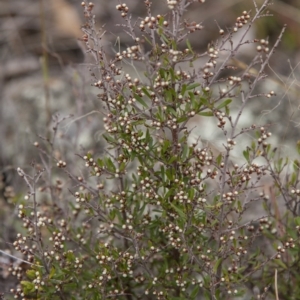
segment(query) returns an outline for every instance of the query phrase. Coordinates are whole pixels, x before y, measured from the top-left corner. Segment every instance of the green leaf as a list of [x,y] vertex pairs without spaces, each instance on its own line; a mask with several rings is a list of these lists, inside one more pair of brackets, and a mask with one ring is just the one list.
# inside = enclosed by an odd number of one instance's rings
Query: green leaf
[[148,108],[147,104],[145,102],[139,95],[135,94],[134,97],[141,105],[147,108]]
[[193,199],[195,194],[195,189],[191,188],[188,193],[188,195],[189,199]]
[[196,286],[193,290],[190,295],[190,299],[196,299],[197,296],[199,292],[199,285],[196,285]]
[[165,94],[165,100],[169,102],[173,102],[175,98],[176,100],[177,96],[177,95],[174,89],[173,88],[169,88],[171,89],[166,90],[164,96]]
[[114,164],[113,163],[110,158],[106,158],[105,161],[106,162],[106,166],[109,171],[114,173],[116,169]]
[[219,167],[222,161],[222,154],[219,154],[217,158],[216,157],[216,162]]
[[191,53],[193,54],[194,52],[190,43],[188,39],[186,39],[186,44]]
[[220,265],[223,261],[223,258],[219,258],[214,265],[214,269],[213,267],[215,273],[216,273]]
[[292,185],[294,185],[296,183],[297,177],[297,175],[294,171],[291,176],[290,182],[288,182]]
[[181,92],[181,94],[183,97],[187,89],[187,85],[185,84],[183,84],[182,87]]
[[178,214],[185,222],[186,220],[186,215],[183,211],[183,210],[174,205],[171,201],[170,204]]
[[174,169],[172,168],[168,168],[166,171],[166,175],[169,180],[172,181],[174,178]]
[[173,163],[173,162],[178,160],[178,156],[176,155],[175,155],[171,157],[168,162],[169,164]]
[[171,113],[175,118],[177,116],[177,112],[176,111],[173,107],[169,106],[167,108],[167,113]]
[[[175,82],[176,80],[175,70],[172,68],[169,69],[169,70],[172,82]],[[176,93],[175,94],[176,96]]]
[[181,116],[181,117],[177,119],[177,123],[180,123],[178,124],[185,122],[188,118],[188,116],[186,115],[185,115]]
[[249,150],[244,150],[243,153],[243,155],[248,163],[250,163],[250,159]]
[[49,278],[49,279],[53,278],[56,273],[56,270],[53,266],[50,271]]
[[220,109],[229,105],[232,101],[232,99],[226,99],[224,102],[217,106],[217,109]]
[[34,290],[35,292],[35,284],[31,282],[27,281],[21,281],[21,284],[23,288],[25,295],[33,292]]
[[188,157],[189,153],[189,149],[190,149],[188,145],[186,143],[183,148],[182,156],[183,160],[186,160]]
[[275,263],[282,267],[285,271],[286,270],[288,269],[285,263],[280,259],[275,259],[275,261],[274,259]]
[[160,169],[161,177],[164,182],[165,180],[165,169],[163,165],[162,165]]
[[296,146],[298,154],[300,154],[300,140],[298,140]]
[[300,167],[300,163],[297,159],[295,160],[294,160],[293,164],[293,168],[295,172],[299,172]]
[[29,270],[27,270],[26,273],[27,277],[32,280],[36,278],[36,271],[31,269]]
[[113,144],[117,144],[117,142],[112,136],[108,135],[104,134],[106,135],[103,135],[104,138],[108,143]]
[[296,225],[300,226],[300,217],[298,216],[294,218],[294,221]]
[[198,113],[198,115],[203,116],[207,116],[208,117],[213,116],[213,112],[209,111],[205,111],[207,112],[202,112]]
[[226,106],[225,109],[225,113],[228,117],[230,115],[230,111],[228,106]]
[[188,90],[190,90],[195,89],[195,88],[200,86],[200,84],[199,83],[196,83],[189,85],[185,88]]
[[146,96],[147,94],[147,97],[151,99],[151,96],[148,90],[144,87],[143,86],[142,91],[143,91]]
[[203,105],[209,106],[210,104],[207,98],[202,97],[201,96],[200,101]]

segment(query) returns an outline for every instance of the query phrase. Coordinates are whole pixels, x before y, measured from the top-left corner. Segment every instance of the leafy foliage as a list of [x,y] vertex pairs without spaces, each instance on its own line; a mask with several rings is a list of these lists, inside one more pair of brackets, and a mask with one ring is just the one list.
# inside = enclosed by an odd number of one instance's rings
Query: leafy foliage
[[[110,60],[101,45],[101,34],[95,28],[92,3],[82,3],[87,23],[82,28],[84,34],[82,38],[87,50],[95,59],[92,74],[93,86],[99,90],[98,97],[103,105],[102,111],[105,131],[103,139],[107,146],[104,155],[98,156],[91,152],[80,155],[83,170],[80,177],[67,168],[69,164],[54,157],[55,143],[36,145],[45,167],[33,166],[34,174],[30,175],[19,168],[18,173],[26,181],[29,191],[18,207],[18,215],[24,226],[24,233],[19,233],[14,244],[16,250],[22,252],[28,264],[27,271],[21,268],[14,271],[20,280],[21,288],[13,291],[15,296],[24,299],[229,299],[247,294],[254,298],[257,289],[260,299],[271,299],[279,293],[284,299],[297,299],[298,292],[283,283],[283,277],[297,278],[299,239],[298,195],[299,164],[276,155],[276,149],[268,142],[271,135],[268,126],[257,126],[253,124],[246,128],[239,128],[240,119],[250,100],[261,95],[256,93],[256,86],[265,79],[264,70],[284,31],[270,50],[264,41],[252,41],[260,44],[250,66],[259,66],[256,77],[250,76],[247,69],[239,76],[232,71],[229,76],[224,70],[230,70],[230,61],[244,44],[246,34],[256,20],[264,15],[269,1],[263,3],[252,16],[245,10],[227,34],[220,28],[220,40],[202,54],[196,53],[186,37],[203,28],[200,23],[184,21],[183,16],[191,1],[168,1],[170,12],[169,16],[151,15],[151,2],[145,1],[148,14],[135,29],[125,4],[116,5],[125,21],[124,27],[134,44]],[[193,130],[189,124],[196,116],[200,121],[199,131],[206,129],[209,119],[223,136],[222,149],[214,149],[204,142],[200,133],[195,141],[190,140]],[[142,67],[135,79],[121,70],[124,63]],[[52,176],[58,175],[70,178],[69,186],[52,185]],[[238,30],[245,32],[234,49],[225,48]],[[240,136],[252,136],[246,149],[239,148]],[[44,200],[36,191],[43,186],[47,196]],[[201,61],[201,67],[189,71],[189,65]],[[238,113],[232,114],[232,104],[240,103]],[[241,162],[235,162],[234,149],[240,153]],[[186,41],[187,49],[180,49],[180,41]],[[57,164],[47,166],[46,157]],[[266,98],[273,95],[271,91],[265,93]],[[228,53],[224,59],[219,57],[224,53]],[[281,283],[275,280],[275,272]]]

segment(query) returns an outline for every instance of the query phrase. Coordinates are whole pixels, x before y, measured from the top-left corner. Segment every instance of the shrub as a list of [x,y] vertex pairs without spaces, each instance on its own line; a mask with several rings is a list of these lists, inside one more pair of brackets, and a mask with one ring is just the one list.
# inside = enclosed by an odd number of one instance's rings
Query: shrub
[[[16,298],[25,299],[272,299],[298,299],[297,276],[299,244],[298,190],[299,163],[277,155],[276,148],[268,142],[271,136],[268,125],[248,124],[247,128],[239,126],[249,104],[254,98],[275,96],[273,91],[259,92],[266,77],[265,70],[284,32],[284,27],[273,47],[266,40],[247,40],[247,34],[255,22],[265,14],[269,4],[267,0],[252,13],[243,11],[231,29],[218,28],[221,37],[202,54],[195,52],[188,39],[190,35],[203,29],[201,23],[185,20],[184,13],[192,2],[205,1],[167,1],[170,12],[166,15],[151,15],[151,1],[145,1],[148,16],[132,23],[127,4],[120,4],[116,7],[124,19],[122,27],[132,39],[133,43],[110,59],[100,43],[104,33],[96,28],[92,3],[82,3],[86,22],[82,39],[87,53],[95,59],[91,69],[92,85],[97,89],[104,126],[102,141],[105,146],[102,154],[93,151],[83,152],[66,163],[62,157],[67,156],[62,145],[56,142],[58,129],[65,120],[57,116],[51,137],[35,143],[41,161],[32,164],[32,174],[18,167],[18,173],[26,182],[29,192],[18,205],[18,216],[25,227],[17,236],[14,247],[24,255],[25,264],[11,269],[21,285],[12,291]],[[232,61],[244,46],[254,44],[252,61],[242,73],[235,69]],[[221,145],[214,147],[201,136],[212,127],[222,135]],[[124,73],[123,68],[127,63],[133,74]]]

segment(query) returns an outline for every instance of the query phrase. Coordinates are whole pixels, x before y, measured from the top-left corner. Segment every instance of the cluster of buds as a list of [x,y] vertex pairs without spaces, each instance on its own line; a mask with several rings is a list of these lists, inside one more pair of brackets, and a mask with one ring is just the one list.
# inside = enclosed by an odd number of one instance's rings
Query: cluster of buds
[[[160,15],[155,16],[157,17],[151,16],[152,17],[148,16],[146,17],[142,20],[141,21],[139,27],[142,30],[140,31],[144,31],[145,29],[146,24],[150,30],[151,29],[157,28],[159,20],[163,17]],[[167,21],[163,21],[163,26],[168,26],[168,22]]]
[[[213,59],[219,58],[218,57],[219,51],[213,47],[210,47],[208,50],[209,57]],[[215,65],[217,64],[213,62],[214,66]]]
[[180,237],[179,237],[183,232],[183,230],[178,226],[174,224],[171,223],[167,225],[162,229],[162,231],[165,235],[166,234],[170,244],[175,248],[179,249],[181,246],[182,242]]
[[266,167],[264,166],[259,166],[258,164],[254,163],[252,163],[248,168],[244,168],[243,171],[244,173],[251,174],[256,173],[258,175],[262,174],[266,175],[265,174]]
[[174,196],[174,200],[178,200],[180,204],[181,203],[188,203],[188,204],[192,202],[190,201],[192,200],[188,199],[188,195],[186,195],[184,191],[180,191]]
[[166,122],[166,126],[172,130],[174,130],[178,128],[178,126],[176,118],[172,118],[171,120],[171,118]]
[[194,150],[194,152],[197,158],[198,162],[199,162],[203,165],[207,165],[207,166],[211,165],[213,158],[210,154],[207,149],[200,149],[198,148]]
[[86,161],[85,166],[88,167],[92,166],[95,167],[98,165],[95,163],[93,158],[86,155],[85,157],[84,155],[83,159]]
[[[204,70],[208,70],[207,71],[203,73],[208,77],[213,76],[210,74],[212,73],[208,71],[209,69],[215,67],[217,63],[216,59],[218,58],[219,51],[213,47],[210,47],[207,52],[209,56],[210,57],[209,62],[206,63]],[[205,76],[202,77],[206,78]]]
[[53,236],[48,239],[53,242],[53,246],[56,251],[62,251],[60,250],[64,249],[64,244],[66,239],[64,235],[60,232],[58,232],[54,231],[52,235]]
[[112,114],[108,114],[106,118],[105,116],[103,119],[104,125],[104,129],[109,133],[116,133],[117,131],[117,127],[113,124],[112,119]]
[[270,52],[269,51],[268,45],[269,43],[267,40],[263,39],[262,39],[258,42],[260,42],[260,45],[257,46],[256,49],[258,52],[262,52],[262,51],[266,53]]
[[121,12],[121,16],[124,17],[126,17],[129,10],[128,5],[127,7],[126,3],[122,3],[124,4],[120,4],[116,6],[116,9]]
[[116,59],[117,61],[121,61],[123,58],[127,58],[135,60],[140,60],[143,58],[139,57],[139,53],[140,49],[139,46],[135,45],[134,45],[130,47],[129,47],[121,53],[120,52],[116,53]]
[[60,159],[57,163],[57,167],[61,168],[65,168],[66,166],[66,162],[65,162],[61,160]]
[[276,94],[273,90],[269,92],[266,96],[267,98],[271,98],[272,96],[276,96]]
[[208,78],[213,76],[215,74],[208,69],[210,68],[204,68],[202,77],[205,79],[209,79]]
[[234,148],[232,147],[236,145],[236,141],[235,141],[231,139],[227,139],[227,147],[225,147],[229,150],[232,150]]
[[247,11],[243,11],[242,16],[237,17],[234,29],[232,30],[235,32],[240,28],[244,27],[242,26],[246,24],[247,24],[249,19],[250,19],[250,16]]
[[207,171],[207,175],[206,176],[212,179],[215,179],[217,177],[218,173],[218,172],[219,171],[215,170],[208,169]]
[[240,84],[242,79],[240,78],[242,77],[230,76],[228,77],[229,83],[230,85],[239,84]]
[[219,121],[217,125],[220,128],[224,128],[224,127],[226,123],[225,118],[224,120],[225,115],[226,114],[218,111],[217,112],[216,110],[215,115],[218,119]]
[[81,6],[87,10],[89,12],[91,12],[94,7],[94,3],[93,2],[89,2],[87,5],[84,1],[82,3],[81,1]]
[[198,30],[202,30],[203,28],[203,26],[199,23],[194,22],[194,21],[190,23],[189,23],[185,21],[184,24],[189,33],[192,33]]
[[170,81],[166,81],[162,80],[162,79],[159,75],[155,78],[155,82],[153,86],[154,89],[160,89],[161,87],[163,88],[167,88],[171,83]]
[[238,197],[238,192],[236,191],[233,192],[228,192],[224,194],[223,194],[222,198],[228,202],[229,203],[233,203],[231,202],[235,201],[237,195]]
[[76,199],[77,204],[78,203],[81,203],[79,202],[83,203],[87,201],[87,197],[82,195],[81,193],[77,192],[76,191],[74,195]]
[[119,68],[113,63],[109,65],[111,66],[110,67],[113,74],[117,75],[121,75],[122,72],[120,68]]
[[297,196],[300,196],[300,190],[298,189],[294,190],[296,189],[292,189],[291,192],[294,196],[295,193]]
[[137,87],[139,85],[140,81],[138,78],[134,78],[133,81],[129,74],[125,74],[125,78],[127,82],[128,87],[131,89],[134,87]]
[[170,49],[169,53],[172,57],[172,61],[175,62],[179,61],[178,60],[178,56],[180,55],[180,56],[182,55],[182,51],[181,51]]
[[263,127],[260,128],[260,132],[261,136],[258,139],[258,144],[262,144],[262,145],[265,149],[268,145],[268,143],[264,141],[268,138],[272,136],[272,133],[271,132],[267,132],[265,128]]
[[179,76],[183,79],[187,80],[191,79],[191,75],[189,74],[185,71],[181,70],[177,70],[176,72],[176,76]]
[[169,9],[173,10],[176,6],[180,0],[167,0],[167,4],[169,8]]
[[264,166],[259,166],[258,164],[254,163],[253,163],[247,168],[242,169],[244,170],[238,171],[238,173],[240,176],[240,178],[238,182],[238,186],[241,187],[244,183],[249,181],[250,179],[251,181],[251,175],[255,173],[256,174],[259,176],[264,175],[266,175],[265,169],[267,168]]

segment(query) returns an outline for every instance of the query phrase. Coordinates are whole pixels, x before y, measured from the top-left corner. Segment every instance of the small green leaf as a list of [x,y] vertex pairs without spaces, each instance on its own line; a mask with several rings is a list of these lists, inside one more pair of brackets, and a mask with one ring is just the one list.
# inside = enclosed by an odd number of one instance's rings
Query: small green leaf
[[207,98],[202,97],[201,96],[200,101],[203,105],[209,106],[210,104]]
[[151,99],[151,96],[148,90],[144,87],[143,86],[142,91],[143,91],[146,96],[147,94],[147,97]]
[[211,116],[213,116],[213,112],[209,111],[205,112],[202,112],[198,113],[198,115],[210,117]]
[[214,272],[218,272],[217,271],[220,265],[223,261],[223,258],[219,258],[215,263],[214,266],[213,270],[214,268]]
[[32,280],[36,278],[36,271],[31,269],[29,270],[27,270],[26,273],[27,277]]
[[116,169],[115,165],[113,163],[110,158],[106,158],[105,160],[106,164],[106,166],[109,171],[114,173]]
[[181,117],[177,119],[177,123],[180,123],[178,124],[185,122],[188,118],[188,116],[184,115],[182,116]]
[[217,109],[220,109],[229,105],[232,101],[232,99],[226,99],[224,102],[217,106]]
[[179,208],[172,203],[170,201],[170,204],[178,214],[185,222],[186,218],[186,215],[183,211],[183,210]]
[[182,85],[181,93],[182,97],[184,95],[187,89],[187,85],[185,84]]
[[300,167],[300,163],[297,159],[295,160],[294,160],[293,164],[293,168],[295,172],[299,172]]
[[219,167],[222,161],[222,154],[219,154],[217,158],[216,157],[216,162]]
[[200,84],[199,83],[196,83],[189,85],[185,88],[188,90],[190,90],[195,89],[195,88],[200,86]]
[[27,281],[21,281],[21,284],[23,288],[25,295],[33,292],[34,290],[35,292],[35,284],[31,282]]
[[186,39],[186,43],[188,48],[193,55],[194,52],[190,43],[188,39]]
[[230,111],[228,106],[226,106],[225,109],[225,113],[228,117],[230,115]]
[[243,155],[248,163],[250,163],[250,157],[249,159],[250,154],[249,156],[249,150],[244,150],[243,153]]
[[139,95],[135,94],[134,97],[141,105],[147,108],[148,108],[147,104],[146,103]]
[[294,221],[296,225],[300,226],[300,217],[298,216],[294,218]]
[[112,136],[108,135],[104,134],[106,135],[103,135],[104,138],[108,143],[112,144],[116,144],[117,142]]
[[190,149],[188,145],[185,144],[183,148],[182,156],[183,160],[186,160],[188,158],[189,150]]
[[191,293],[190,296],[191,299],[196,299],[197,296],[199,292],[199,285],[196,285],[196,286]]
[[53,278],[56,273],[56,270],[53,266],[50,271],[49,278],[49,279]]
[[275,262],[276,263],[284,269],[287,270],[287,267],[285,263],[280,259],[276,259],[274,260]]
[[300,140],[298,140],[296,145],[298,153],[299,155],[300,153]]
[[195,194],[195,189],[191,188],[188,193],[188,195],[189,199],[193,199]]

